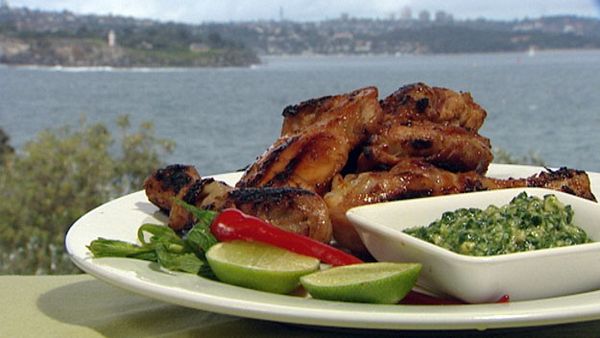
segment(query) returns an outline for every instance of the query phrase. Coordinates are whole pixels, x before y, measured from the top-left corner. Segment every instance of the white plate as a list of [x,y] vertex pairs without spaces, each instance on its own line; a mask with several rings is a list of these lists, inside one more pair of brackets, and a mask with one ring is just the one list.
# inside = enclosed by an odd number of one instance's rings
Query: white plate
[[[449,306],[385,305],[358,304],[326,301],[272,294],[224,284],[188,274],[167,272],[147,262],[129,259],[113,258],[93,259],[86,246],[93,240],[99,237],[135,242],[137,229],[142,223],[159,220],[157,209],[147,201],[144,192],[137,192],[109,202],[93,210],[78,220],[71,228],[66,237],[66,247],[76,265],[93,276],[122,288],[163,301],[203,310],[244,317],[308,325],[371,329],[477,329],[533,326],[586,321],[600,318],[600,291],[588,292],[575,295],[531,301],[513,302],[505,304],[455,305]],[[508,165],[491,165],[489,172],[490,177],[523,177],[539,172],[542,168]],[[591,173],[592,189],[600,198],[600,174]],[[236,181],[240,174],[226,174],[215,177],[232,183]]]

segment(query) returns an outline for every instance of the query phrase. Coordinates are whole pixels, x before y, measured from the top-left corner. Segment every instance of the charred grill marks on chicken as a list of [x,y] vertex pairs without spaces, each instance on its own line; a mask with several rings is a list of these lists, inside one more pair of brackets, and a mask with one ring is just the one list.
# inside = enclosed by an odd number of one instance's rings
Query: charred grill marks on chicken
[[[325,203],[321,197],[313,192],[298,188],[283,187],[279,188],[264,187],[260,188],[245,188],[235,189],[222,182],[209,178],[202,178],[192,179],[174,195],[174,191],[162,189],[150,189],[156,185],[146,185],[146,193],[150,201],[160,207],[155,201],[169,201],[168,207],[160,208],[169,215],[169,227],[179,232],[184,232],[190,228],[195,221],[192,214],[174,200],[178,199],[202,209],[219,211],[228,208],[238,208],[246,213],[266,220],[277,226],[290,231],[302,234],[323,242],[330,242],[332,235],[332,227],[328,211]],[[190,170],[190,166],[170,166],[169,171],[174,175],[183,175]],[[147,182],[160,182],[157,177],[163,175],[164,170],[153,173],[147,178]]]
[[299,187],[321,194],[326,193],[333,177],[345,167],[351,151],[368,137],[367,131],[372,131],[378,125],[382,115],[377,99],[377,88],[367,87],[348,94],[324,97],[314,100],[309,100],[287,109],[282,127],[281,137],[252,165],[248,169],[238,183],[236,187],[279,187],[284,186]]
[[162,210],[168,212],[171,208],[173,198],[183,189],[190,184],[200,178],[198,171],[193,166],[178,164],[174,164],[157,170],[145,179],[143,186],[150,201],[156,205]]
[[267,201],[271,201],[276,203],[286,198],[305,195],[312,195],[312,193],[303,189],[287,187],[280,188],[272,188],[268,189],[264,188],[253,188],[237,189],[233,190],[229,193],[229,197],[237,203],[259,203]]
[[201,179],[194,167],[174,165],[158,171],[143,183],[149,200],[163,210],[170,210],[169,225],[175,229],[181,229],[193,222],[190,213],[171,201],[176,197],[202,208],[216,210],[233,207],[266,220],[282,228],[328,242],[332,233],[338,243],[356,253],[365,253],[365,247],[344,214],[354,206],[401,199],[516,187],[543,187],[562,191],[595,201],[586,172],[565,168],[545,171],[526,178],[497,179],[484,176],[493,158],[490,141],[477,133],[488,113],[474,101],[470,94],[417,83],[404,86],[379,102],[377,88],[369,87],[344,94],[311,99],[285,108],[282,114],[284,118],[280,138],[247,169],[235,189],[212,179]]

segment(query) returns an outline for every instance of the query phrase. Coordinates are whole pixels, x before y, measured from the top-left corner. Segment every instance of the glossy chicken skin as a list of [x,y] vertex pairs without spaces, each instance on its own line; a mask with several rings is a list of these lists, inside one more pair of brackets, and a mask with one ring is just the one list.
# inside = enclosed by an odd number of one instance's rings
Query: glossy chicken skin
[[284,119],[280,138],[246,171],[235,189],[219,182],[199,179],[190,174],[185,184],[163,184],[164,178],[149,178],[145,185],[149,199],[164,210],[171,209],[170,226],[183,231],[194,222],[189,213],[179,206],[170,204],[174,195],[202,208],[217,210],[227,207],[235,207],[290,231],[303,234],[328,243],[332,233],[338,243],[358,254],[366,253],[363,244],[344,214],[348,209],[355,206],[393,200],[494,189],[529,186],[557,189],[595,201],[586,172],[563,168],[555,171],[547,171],[522,179],[496,179],[483,176],[492,160],[489,140],[477,134],[487,114],[467,93],[462,93],[419,83],[402,87],[381,102],[377,102],[377,89],[369,87],[346,94],[313,99],[286,108],[283,113]]
[[358,160],[358,171],[366,171],[374,169],[388,169],[401,160],[407,158],[420,158],[437,166],[456,172],[476,171],[484,174],[493,159],[489,140],[477,134],[477,131],[483,123],[487,113],[480,106],[476,104],[468,93],[459,93],[446,88],[430,87],[422,83],[404,86],[380,102],[384,113],[379,129],[371,135]]
[[[146,193],[150,201],[161,208],[155,201],[162,202],[162,208],[169,216],[169,227],[177,231],[184,231],[192,226],[196,220],[189,211],[175,201],[180,200],[202,209],[218,211],[228,208],[237,208],[248,214],[264,219],[272,224],[288,231],[304,235],[319,241],[328,242],[332,240],[332,228],[328,210],[322,197],[313,192],[297,188],[258,188],[236,189],[224,183],[211,178],[183,179],[175,180],[180,184],[166,184],[164,176],[175,178],[187,177],[188,173],[193,172],[197,173],[193,167],[180,165],[173,165],[156,171],[146,179]],[[165,186],[173,189],[157,188],[157,182],[163,182]],[[173,196],[175,190],[179,191]]]
[[[341,120],[352,118],[352,121],[346,121],[346,126],[352,129],[347,131],[356,131],[360,133],[371,133],[375,131],[382,116],[380,111],[377,107],[376,101],[379,93],[375,87],[366,87],[347,94],[328,96],[307,100],[295,105],[291,105],[285,108],[282,114],[284,118],[281,132],[281,136],[293,135],[304,131],[314,126],[320,126],[324,127],[328,125],[333,121],[341,122]],[[359,109],[365,111],[354,112],[350,110]],[[351,123],[358,123],[359,125],[354,125]]]
[[171,208],[174,198],[178,195],[180,191],[188,186],[200,178],[199,174],[195,167],[188,165],[174,164],[157,170],[147,177],[143,183],[143,187],[149,200],[163,211],[168,212]]
[[473,101],[470,93],[459,93],[449,89],[438,87],[431,87],[423,83],[416,83],[408,85],[402,87],[381,101],[381,105],[384,113],[386,121],[393,121],[393,123],[405,124],[410,121],[419,121],[424,120],[447,125],[461,127],[471,132],[476,132],[482,125],[488,113],[483,108]]
[[306,101],[284,111],[284,119],[282,135],[255,163],[251,165],[237,184],[238,188],[257,187],[298,187],[321,194],[328,191],[332,178],[346,165],[351,150],[366,139],[369,131],[374,130],[381,118],[381,109],[377,100],[378,93],[376,88],[368,87],[343,95],[324,97],[319,99]]
[[258,217],[288,231],[306,236],[319,241],[327,243],[332,240],[332,227],[328,210],[324,201],[318,194],[299,188],[274,188],[265,187],[261,188],[245,188],[232,190],[227,197],[227,201],[231,207],[235,207],[247,214]]
[[[319,241],[328,242],[332,239],[332,228],[328,210],[323,199],[315,193],[299,188],[270,188],[272,187],[234,189],[221,182],[210,179],[198,180],[181,199],[202,209],[218,211],[228,208],[236,208],[250,215],[258,217],[278,227],[291,232],[304,235]],[[184,230],[192,226],[195,220],[189,212],[179,205],[175,204],[171,210],[169,217],[169,226],[176,230]]]
[[341,245],[348,248],[357,254],[364,253],[366,250],[354,228],[345,215],[346,211],[353,207],[381,202],[412,198],[516,187],[542,187],[559,190],[592,200],[596,200],[591,191],[589,179],[585,172],[563,168],[556,171],[543,172],[524,179],[498,179],[485,177],[475,172],[455,173],[438,168],[431,164],[419,159],[407,159],[400,162],[388,171],[368,172],[355,175],[338,176],[333,182],[331,191],[324,196],[331,215],[334,237]]
[[455,172],[475,171],[479,173],[485,173],[493,158],[489,139],[460,127],[439,124],[426,121],[416,121],[408,124],[389,124],[385,126],[376,134],[372,136],[368,144],[364,149],[358,160],[358,171],[366,171],[376,168],[390,168],[403,159],[414,157],[420,158],[439,167]]
[[585,171],[562,167],[556,170],[548,170],[526,178],[520,178],[498,179],[486,177],[481,178],[482,187],[487,190],[522,187],[541,187],[560,191],[584,198],[596,202],[596,198],[592,192],[589,177]]
[[[175,198],[202,209],[218,211],[223,209],[226,205],[226,197],[228,192],[233,188],[224,183],[210,178],[206,179],[199,179],[180,191],[180,192]],[[174,203],[169,214],[169,227],[175,230],[182,230],[191,227],[195,221],[191,213],[178,203]]]

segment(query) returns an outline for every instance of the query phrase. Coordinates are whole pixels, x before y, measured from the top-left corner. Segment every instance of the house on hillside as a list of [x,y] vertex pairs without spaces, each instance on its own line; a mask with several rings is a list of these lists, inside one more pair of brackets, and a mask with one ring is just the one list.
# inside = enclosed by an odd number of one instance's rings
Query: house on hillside
[[107,42],[109,47],[115,47],[116,45],[116,35],[115,31],[111,29],[108,33],[107,38]]

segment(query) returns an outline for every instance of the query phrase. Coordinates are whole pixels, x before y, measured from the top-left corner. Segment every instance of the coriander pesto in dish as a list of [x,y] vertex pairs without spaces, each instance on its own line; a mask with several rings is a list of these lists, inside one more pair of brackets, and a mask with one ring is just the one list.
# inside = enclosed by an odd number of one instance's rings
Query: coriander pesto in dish
[[509,204],[498,207],[490,204],[485,210],[474,208],[463,208],[443,213],[441,217],[426,227],[417,227],[403,230],[408,234],[460,254],[475,256],[488,256],[587,243],[592,242],[584,230],[573,224],[573,211],[570,205],[564,205],[552,194],[546,195],[542,198],[529,196],[524,192],[516,196]]

